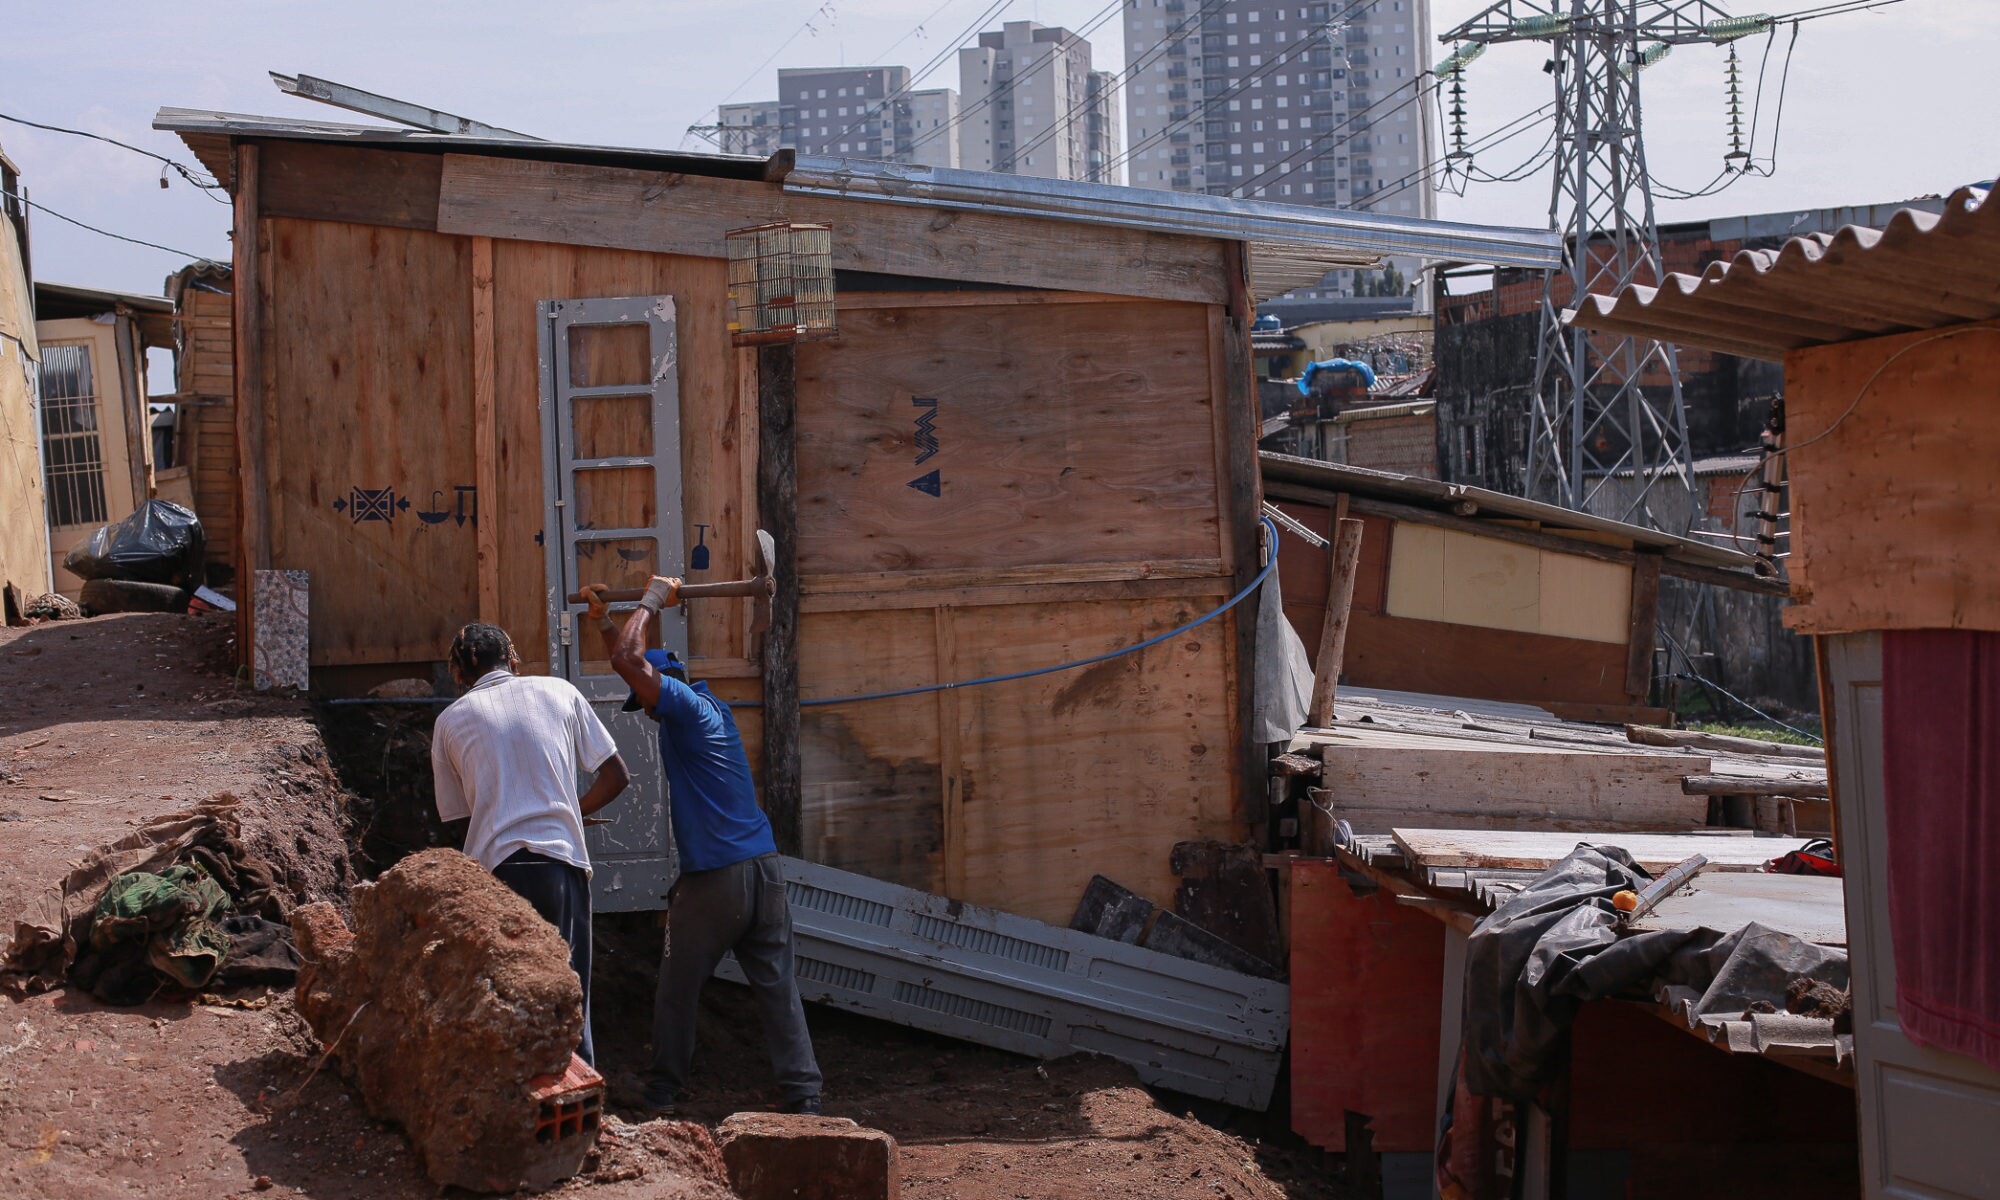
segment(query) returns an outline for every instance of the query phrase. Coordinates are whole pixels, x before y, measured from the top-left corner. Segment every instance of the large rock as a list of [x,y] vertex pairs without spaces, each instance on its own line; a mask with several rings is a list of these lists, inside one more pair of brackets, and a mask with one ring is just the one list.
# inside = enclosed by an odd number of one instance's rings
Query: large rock
[[291,917],[295,940],[306,965],[297,979],[297,1007],[376,1118],[393,1120],[404,1128],[432,1180],[486,1193],[549,1185],[576,1172],[595,1139],[595,1121],[580,1135],[537,1141],[532,1079],[564,1073],[582,1030],[582,994],[563,939],[528,904],[466,855],[444,848],[416,854],[353,893],[351,933],[330,904],[299,908]]
[[896,1200],[900,1195],[900,1168],[897,1144],[890,1135],[841,1118],[767,1113],[739,1113],[722,1122],[715,1134],[733,1189],[745,1200]]

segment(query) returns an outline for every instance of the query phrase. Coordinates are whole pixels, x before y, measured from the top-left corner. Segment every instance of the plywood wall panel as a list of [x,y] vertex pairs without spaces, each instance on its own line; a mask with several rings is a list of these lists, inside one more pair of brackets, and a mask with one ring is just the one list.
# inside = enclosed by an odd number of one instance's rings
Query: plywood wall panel
[[798,361],[801,570],[814,574],[1205,558],[1221,556],[1206,313],[1200,306],[1135,302],[859,310],[843,314],[840,339],[801,347]]
[[[684,544],[708,548],[708,567],[687,574],[691,580],[737,579],[749,574],[742,518],[744,496],[741,469],[746,446],[754,448],[754,409],[744,412],[739,402],[738,358],[729,343],[725,310],[726,266],[719,260],[515,241],[495,241],[496,411],[501,423],[498,442],[503,495],[489,505],[500,524],[501,622],[522,646],[544,647],[547,639],[543,547],[536,539],[544,527],[536,315],[541,300],[668,294],[674,300],[679,350]],[[735,601],[709,601],[688,607],[690,648],[697,657],[742,658],[745,609]],[[616,401],[587,404],[586,433],[612,438]],[[615,374],[620,368],[614,343],[596,365]]]
[[[1168,863],[1172,845],[1186,839],[1240,840],[1243,816],[1231,810],[1236,750],[1228,683],[1233,666],[1233,626],[1227,617],[1157,647],[1078,670],[955,692],[961,715],[957,844],[947,868],[958,897],[1059,924],[1068,921],[1091,876],[1101,872],[1161,903],[1170,903],[1174,882]],[[1212,602],[1190,598],[1129,602],[1052,603],[953,611],[951,675],[976,678],[1062,662],[1126,646],[1200,615]]]
[[315,666],[440,660],[457,626],[477,616],[475,529],[456,521],[458,487],[473,484],[469,251],[467,240],[401,229],[277,218],[270,220],[272,278],[268,355],[273,391],[270,413],[273,565],[313,572],[312,661]]

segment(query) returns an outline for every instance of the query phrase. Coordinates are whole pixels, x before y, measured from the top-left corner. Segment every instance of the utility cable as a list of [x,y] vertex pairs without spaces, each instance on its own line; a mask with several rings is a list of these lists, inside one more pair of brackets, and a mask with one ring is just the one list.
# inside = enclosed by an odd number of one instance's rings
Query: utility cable
[[[962,106],[958,114],[949,121],[922,134],[912,141],[913,148],[919,147],[948,134],[961,126],[975,114],[994,104],[1002,96],[999,88],[993,88],[975,104]],[[1060,46],[1054,43],[1048,43],[1049,52],[1031,65],[1027,70],[1012,77],[1006,95],[1011,96],[1018,85],[1052,65],[1058,57]],[[1073,32],[1081,39],[1086,39],[1107,21],[1112,14],[1120,10],[1123,0],[1114,0],[1099,10],[1082,26]],[[1220,3],[1226,0],[1208,0],[1209,3]]]
[[[834,135],[834,140],[846,137],[867,122],[889,111],[891,106],[907,98],[951,57],[955,55],[968,37],[973,36],[975,30],[997,17],[1017,0],[995,0],[978,15],[937,53],[911,74],[909,82],[887,95],[875,106],[860,106],[862,110],[853,121]],[[921,139],[912,145],[922,144]]]
[[109,231],[80,221],[16,193],[0,190],[0,194],[70,224],[102,236],[174,254],[186,258],[219,266],[229,265],[205,256]]
[[[87,131],[38,122],[1,112],[0,119],[32,128],[100,141],[141,155],[162,163],[182,176],[186,181],[207,194],[224,189],[220,181],[210,177],[198,177],[194,170],[171,158],[111,137]],[[219,203],[228,204],[229,200],[210,195],[209,198]]]

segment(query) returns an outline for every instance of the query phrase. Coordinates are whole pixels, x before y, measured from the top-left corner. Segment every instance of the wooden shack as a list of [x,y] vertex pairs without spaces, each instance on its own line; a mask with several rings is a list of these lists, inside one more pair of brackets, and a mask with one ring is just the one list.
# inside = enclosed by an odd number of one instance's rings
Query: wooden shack
[[[227,569],[218,573],[223,579],[235,567],[237,514],[237,463],[235,431],[232,272],[227,265],[198,261],[172,274],[166,281],[166,296],[175,305],[175,471],[189,506],[203,522],[209,564]],[[160,473],[161,494],[167,495],[167,474]]]
[[1938,1197],[1991,1194],[2000,1186],[2000,1147],[1990,1135],[2000,1117],[2000,919],[1987,886],[2000,881],[2000,833],[1994,765],[2000,738],[2000,567],[1991,551],[2000,521],[2000,406],[2000,208],[1986,185],[1956,190],[1937,213],[1904,208],[1878,229],[1849,226],[1710,263],[1701,274],[1583,299],[1572,319],[1581,328],[1646,336],[1784,365],[1780,480],[1784,489],[1766,533],[1785,545],[1791,594],[1785,625],[1814,637],[1834,798],[1836,853],[1844,868],[1864,1197]]
[[[766,637],[746,600],[693,602],[663,633],[737,710],[779,834],[817,861],[1046,920],[1066,922],[1094,872],[1167,900],[1170,846],[1186,838],[1244,839],[1261,818],[1261,775],[1245,735],[1252,624],[1233,613],[1159,647],[1078,670],[985,686],[858,702],[819,702],[1039,668],[1119,649],[1204,615],[1246,584],[1260,565],[1249,326],[1254,278],[1279,291],[1387,248],[1313,210],[871,163],[667,154],[167,110],[157,124],[179,132],[234,196],[237,430],[241,487],[239,571],[310,571],[310,658],[317,691],[351,695],[398,674],[428,677],[460,623],[483,618],[510,630],[531,671],[565,674],[610,711],[624,695],[566,593],[587,581],[636,586],[655,570],[715,581],[747,576],[755,529],[777,535],[781,585]],[[777,220],[830,225],[838,300],[837,338],[761,349],[732,344],[726,234]],[[636,805],[597,833],[599,904],[654,908],[664,881],[661,821]],[[1547,261],[1549,237],[1407,221],[1396,233],[1455,253]],[[627,716],[613,726],[645,777],[651,725]]]

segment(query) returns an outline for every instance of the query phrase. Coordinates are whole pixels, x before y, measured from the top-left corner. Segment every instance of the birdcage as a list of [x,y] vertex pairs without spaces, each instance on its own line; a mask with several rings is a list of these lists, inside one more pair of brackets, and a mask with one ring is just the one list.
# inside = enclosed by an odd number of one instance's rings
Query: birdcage
[[736,345],[767,345],[835,337],[835,297],[831,250],[831,227],[823,224],[776,223],[728,232],[726,237],[732,310],[730,330]]

